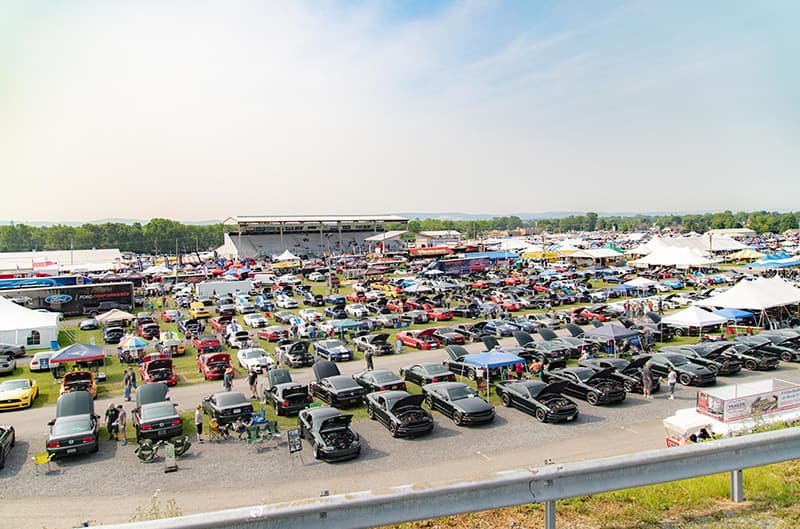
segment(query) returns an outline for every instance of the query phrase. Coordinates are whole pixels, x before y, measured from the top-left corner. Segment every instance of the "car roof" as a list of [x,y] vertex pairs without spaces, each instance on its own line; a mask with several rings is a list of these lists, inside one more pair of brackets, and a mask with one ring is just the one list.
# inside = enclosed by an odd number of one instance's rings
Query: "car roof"
[[446,390],[459,387],[464,387],[467,385],[461,382],[460,382],[438,382],[434,383],[428,384],[424,386],[433,389],[437,389]]

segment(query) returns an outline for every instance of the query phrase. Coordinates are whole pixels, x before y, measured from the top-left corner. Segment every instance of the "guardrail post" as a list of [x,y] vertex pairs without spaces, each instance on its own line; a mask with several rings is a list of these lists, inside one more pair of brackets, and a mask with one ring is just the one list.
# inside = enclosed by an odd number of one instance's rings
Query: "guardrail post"
[[556,504],[555,500],[545,501],[545,529],[556,529]]
[[739,503],[744,501],[743,486],[743,474],[741,469],[736,470],[732,470],[730,473],[730,495],[733,502]]

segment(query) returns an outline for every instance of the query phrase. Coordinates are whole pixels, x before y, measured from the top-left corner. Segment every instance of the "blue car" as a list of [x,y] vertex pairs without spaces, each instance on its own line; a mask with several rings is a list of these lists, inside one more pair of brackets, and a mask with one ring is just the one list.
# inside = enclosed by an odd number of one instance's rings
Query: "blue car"
[[338,294],[332,294],[325,297],[324,300],[326,304],[334,306],[342,306],[346,305],[346,299],[344,295]]
[[493,319],[495,320],[487,320],[483,330],[490,334],[497,335],[505,337],[513,335],[513,332],[519,330],[517,326],[503,320]]
[[260,295],[256,297],[255,303],[256,307],[259,311],[270,312],[275,312],[275,306],[273,302],[269,299],[264,296]]
[[320,356],[331,361],[348,361],[353,359],[353,353],[343,342],[337,339],[330,339],[328,340],[322,340],[315,343],[315,352]]

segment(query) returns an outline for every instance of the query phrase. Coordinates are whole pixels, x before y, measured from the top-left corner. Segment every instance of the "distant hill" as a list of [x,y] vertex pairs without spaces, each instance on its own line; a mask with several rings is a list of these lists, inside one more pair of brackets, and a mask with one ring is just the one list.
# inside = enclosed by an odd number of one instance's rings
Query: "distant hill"
[[[147,224],[150,220],[138,219],[112,218],[103,219],[82,221],[64,221],[60,222],[48,221],[14,221],[15,224],[23,224],[28,226],[41,227],[46,227],[58,225],[77,227],[86,224],[96,224],[117,223],[130,225],[138,222],[143,225]],[[209,225],[221,223],[219,219],[215,219],[213,220],[185,221],[177,221],[187,225]],[[10,224],[10,221],[4,221],[0,224],[5,225]]]

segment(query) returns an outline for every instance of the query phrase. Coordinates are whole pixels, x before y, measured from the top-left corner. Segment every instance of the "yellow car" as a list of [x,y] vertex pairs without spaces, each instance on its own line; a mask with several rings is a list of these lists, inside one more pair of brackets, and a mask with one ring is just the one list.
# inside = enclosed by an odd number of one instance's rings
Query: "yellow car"
[[39,394],[39,390],[37,382],[32,379],[12,379],[0,383],[0,410],[7,410],[31,407],[35,399]]
[[189,315],[193,318],[210,318],[211,314],[202,302],[195,302],[190,305]]
[[97,389],[95,377],[91,372],[80,370],[78,371],[71,371],[64,374],[60,388],[60,395],[74,391],[86,391],[90,393],[94,399],[97,395]]

